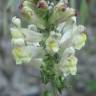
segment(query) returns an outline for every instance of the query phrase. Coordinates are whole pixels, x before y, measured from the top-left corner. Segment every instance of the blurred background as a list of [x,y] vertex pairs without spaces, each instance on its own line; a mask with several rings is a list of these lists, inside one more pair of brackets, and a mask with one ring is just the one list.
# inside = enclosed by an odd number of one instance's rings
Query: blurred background
[[[40,96],[40,73],[35,69],[26,64],[27,65],[16,65],[11,53],[11,41],[10,30],[10,25],[12,16],[15,16],[20,17],[19,10],[20,0],[0,0],[0,96]],[[78,65],[78,72],[76,76],[72,77],[70,77],[68,81],[67,80],[66,85],[62,94],[62,96],[96,96],[96,0],[69,0],[69,5],[72,7],[77,9],[78,16],[77,19],[78,23],[80,23],[86,26],[87,30],[88,39],[87,40],[86,45],[82,50],[77,52],[76,54],[79,60]]]

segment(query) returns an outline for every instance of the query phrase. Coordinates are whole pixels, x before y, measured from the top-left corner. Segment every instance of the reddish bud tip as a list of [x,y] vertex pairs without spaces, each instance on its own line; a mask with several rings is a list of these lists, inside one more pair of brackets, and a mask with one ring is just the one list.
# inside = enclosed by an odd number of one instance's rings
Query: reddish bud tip
[[43,0],[39,0],[38,4],[37,5],[38,8],[47,8],[47,5],[45,1]]

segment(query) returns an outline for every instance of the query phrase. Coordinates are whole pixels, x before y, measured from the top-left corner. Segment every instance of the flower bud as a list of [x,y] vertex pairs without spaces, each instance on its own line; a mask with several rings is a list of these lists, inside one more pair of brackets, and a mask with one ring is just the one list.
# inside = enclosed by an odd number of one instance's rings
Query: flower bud
[[37,5],[38,8],[42,8],[43,9],[48,7],[47,2],[46,4],[45,0],[39,0],[38,4]]
[[23,4],[23,6],[31,6],[31,2],[28,1],[24,1]]
[[[63,23],[64,21],[67,21],[71,17],[75,15],[75,10],[73,8],[69,8],[69,7],[66,8],[66,7],[63,7],[64,6],[64,4],[57,5],[56,7],[54,8],[53,14],[50,16],[49,20],[51,24],[55,24],[58,25],[59,23]],[[63,5],[61,6],[61,5]],[[63,11],[62,11],[63,10]]]
[[13,22],[14,26],[19,27],[21,26],[21,20],[19,18],[13,17],[12,20],[12,24]]
[[59,11],[65,11],[67,7],[67,4],[62,3],[64,2],[60,2],[54,7]]
[[33,10],[29,7],[28,6],[24,6],[21,10],[21,12],[23,16],[24,17],[29,20],[33,18],[32,17],[34,14]]
[[65,15],[67,17],[65,18],[70,17],[75,15],[75,10],[72,8],[68,8],[70,7],[66,8]]

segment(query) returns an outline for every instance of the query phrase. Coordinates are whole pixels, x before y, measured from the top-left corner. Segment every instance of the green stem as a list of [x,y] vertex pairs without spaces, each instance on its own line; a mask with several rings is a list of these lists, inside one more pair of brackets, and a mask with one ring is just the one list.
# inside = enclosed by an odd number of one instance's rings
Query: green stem
[[51,81],[52,92],[53,96],[59,96],[59,95],[58,91],[52,82]]
[[53,87],[53,94],[54,96],[58,96],[56,88]]

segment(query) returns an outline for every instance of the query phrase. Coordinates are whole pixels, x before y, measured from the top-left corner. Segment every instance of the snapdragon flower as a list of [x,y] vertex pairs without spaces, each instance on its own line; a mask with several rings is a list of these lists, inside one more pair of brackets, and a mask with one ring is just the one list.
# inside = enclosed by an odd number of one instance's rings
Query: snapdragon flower
[[[42,34],[38,33],[36,27],[35,29],[35,25],[31,25],[27,27],[29,28],[24,28],[20,27],[21,26],[20,23],[21,22],[20,19],[15,17],[15,18],[13,17],[12,21],[13,25],[11,29],[11,31],[12,41],[11,39],[13,51],[12,52],[16,60],[17,65],[18,64],[27,63],[31,61],[31,60],[34,56],[36,57],[35,55],[38,54],[37,56],[39,55],[39,53],[42,54],[39,52],[42,52],[42,50],[40,46],[39,47],[39,43],[37,46],[37,43],[42,40]],[[16,22],[19,21],[19,26],[18,25],[17,27]],[[42,59],[42,57],[40,54],[41,57]]]
[[75,55],[76,51],[82,49],[80,48],[84,47],[87,37],[86,32],[86,28],[82,25],[78,25],[76,19],[75,13],[76,15],[76,13],[74,9],[69,7],[67,3],[62,0],[59,1],[56,5],[52,2],[47,4],[48,3],[44,0],[25,0],[22,2],[22,6],[20,9],[21,13],[23,18],[21,19],[26,19],[29,24],[27,28],[23,28],[21,24],[21,20],[19,18],[13,17],[12,20],[12,26],[10,29],[12,38],[11,43],[12,41],[12,52],[17,64],[20,64],[32,62],[32,65],[38,67],[41,73],[41,78],[43,83],[46,84],[51,83],[55,88],[56,89],[61,92],[64,86],[63,86],[65,78],[67,78],[67,76],[74,75],[76,75],[77,69],[77,64],[78,60]]
[[46,47],[47,51],[53,53],[51,52],[55,53],[59,51],[59,41],[61,34],[59,33],[57,33],[53,31],[51,31],[50,34],[51,35],[47,38],[46,43]]
[[69,47],[70,48],[66,48],[64,51],[60,61],[57,67],[59,67],[59,70],[64,76],[65,77],[69,75],[76,75],[77,69],[77,65],[76,67],[77,62],[77,58],[75,56],[75,49],[73,47]]

